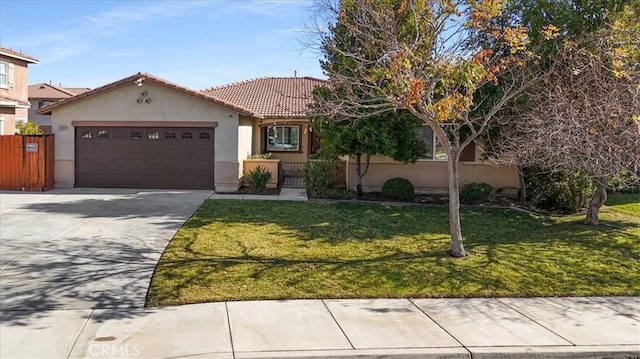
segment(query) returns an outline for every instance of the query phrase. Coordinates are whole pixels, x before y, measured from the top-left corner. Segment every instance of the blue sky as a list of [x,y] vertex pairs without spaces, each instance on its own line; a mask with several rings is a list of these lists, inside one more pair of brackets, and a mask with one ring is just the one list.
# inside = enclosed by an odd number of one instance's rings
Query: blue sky
[[247,0],[177,1],[54,1],[0,0],[0,46],[19,50],[40,60],[41,63],[29,66],[29,83],[50,82],[70,87],[87,87],[94,88],[139,72],[147,72],[193,89],[198,89],[264,76],[293,76],[294,70],[301,76],[323,77],[319,64],[320,55],[316,51],[305,46],[304,25],[310,22],[312,0]]

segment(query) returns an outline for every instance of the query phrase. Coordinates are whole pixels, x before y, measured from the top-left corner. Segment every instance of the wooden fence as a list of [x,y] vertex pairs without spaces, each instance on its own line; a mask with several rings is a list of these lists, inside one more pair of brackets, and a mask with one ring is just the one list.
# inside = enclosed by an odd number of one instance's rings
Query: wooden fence
[[44,191],[53,189],[54,185],[54,139],[53,135],[8,135],[6,136],[0,136],[0,189],[31,191]]

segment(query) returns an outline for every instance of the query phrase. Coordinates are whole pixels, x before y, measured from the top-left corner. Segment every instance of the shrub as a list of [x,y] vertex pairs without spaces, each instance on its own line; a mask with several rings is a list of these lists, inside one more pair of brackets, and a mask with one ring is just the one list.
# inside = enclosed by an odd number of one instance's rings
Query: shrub
[[388,180],[384,183],[382,188],[381,193],[384,197],[395,200],[408,201],[412,201],[415,197],[415,189],[412,183],[408,180],[404,178],[397,177]]
[[485,183],[479,183],[475,182],[473,183],[469,183],[463,186],[460,192],[460,199],[462,203],[469,204],[475,204],[491,202],[495,199],[495,191],[493,187]]
[[272,178],[272,174],[263,166],[259,166],[249,171],[247,175],[245,175],[244,180],[250,191],[254,192],[258,192],[263,191],[266,187],[268,183]]
[[39,135],[43,133],[43,131],[42,131],[37,123],[29,120],[30,121],[24,122],[26,121],[16,121],[15,127],[16,129],[16,134],[23,135]]
[[333,187],[333,180],[338,168],[337,162],[331,158],[320,158],[318,159],[310,160],[305,164],[303,169],[304,175],[304,182],[307,189],[316,197],[326,197],[328,190]]
[[[525,184],[527,188],[527,202],[535,208],[572,213],[583,207],[593,194],[594,186],[590,181],[586,180],[580,176],[569,176],[567,171],[552,173],[535,168],[528,168],[524,170]],[[570,178],[574,178],[571,186],[569,184]],[[571,188],[573,186],[573,194]]]
[[249,158],[247,159],[271,159],[273,158],[273,154],[269,152],[265,153],[259,154],[255,154],[247,157]]

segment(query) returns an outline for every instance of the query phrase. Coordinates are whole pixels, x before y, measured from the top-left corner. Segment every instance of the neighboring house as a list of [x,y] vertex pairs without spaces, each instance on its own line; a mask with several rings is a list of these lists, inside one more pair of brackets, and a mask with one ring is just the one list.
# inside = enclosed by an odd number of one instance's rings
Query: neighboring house
[[[40,108],[35,113],[42,115],[51,115],[52,131],[56,136],[55,167],[56,186],[167,188],[202,188],[225,192],[236,191],[243,173],[243,160],[254,154],[270,152],[285,165],[291,164],[302,165],[317,148],[317,138],[309,126],[305,113],[312,100],[311,91],[325,81],[308,77],[267,77],[196,91],[169,82],[149,74],[139,73],[118,81]],[[408,178],[419,191],[447,191],[447,163],[430,129],[425,126],[420,135],[428,147],[427,156],[414,164],[403,164],[384,157],[374,157],[363,183],[365,190],[379,190],[386,179],[394,177]],[[460,169],[460,183],[485,182],[497,188],[518,187],[517,171],[513,168],[496,167],[480,160],[474,145],[464,152]],[[349,159],[347,185],[355,184],[355,165]]]
[[51,133],[51,115],[38,115],[35,111],[41,107],[51,104],[59,100],[67,98],[89,91],[89,88],[71,88],[52,85],[53,84],[39,83],[41,84],[29,85],[28,90],[28,99],[31,104],[28,115],[28,119],[36,122],[46,135]]
[[30,104],[28,100],[28,64],[37,64],[38,60],[25,54],[9,49],[0,47],[0,135],[14,135],[16,122],[27,121]]

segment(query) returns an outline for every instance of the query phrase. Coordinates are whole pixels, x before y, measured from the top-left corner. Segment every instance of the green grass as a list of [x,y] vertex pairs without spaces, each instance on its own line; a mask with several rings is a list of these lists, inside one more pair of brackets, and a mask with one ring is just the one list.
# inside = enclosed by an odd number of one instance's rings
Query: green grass
[[613,212],[621,213],[630,216],[637,218],[640,218],[640,193],[635,194],[615,194],[609,195],[605,205],[607,209]]
[[230,300],[314,298],[543,296],[640,295],[640,215],[634,210],[636,203],[625,203],[626,198],[612,197],[610,205],[602,210],[601,221],[607,225],[595,228],[582,225],[583,216],[543,217],[508,210],[469,208],[462,209],[462,226],[469,257],[458,259],[448,257],[448,215],[446,207],[424,206],[393,206],[381,204],[208,200],[185,224],[168,246],[159,263],[151,284],[147,305],[152,306]]

